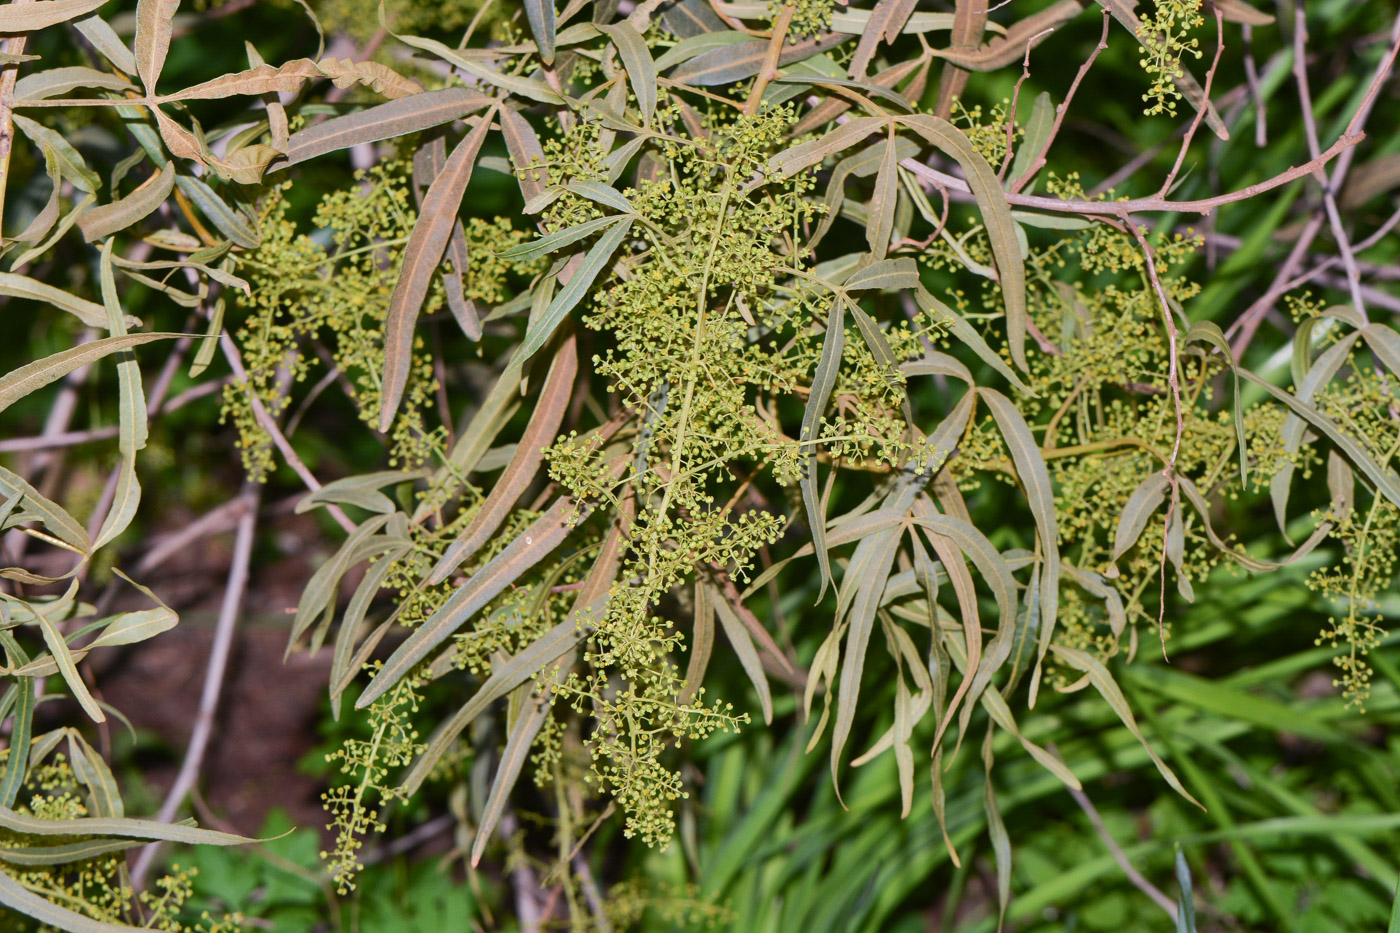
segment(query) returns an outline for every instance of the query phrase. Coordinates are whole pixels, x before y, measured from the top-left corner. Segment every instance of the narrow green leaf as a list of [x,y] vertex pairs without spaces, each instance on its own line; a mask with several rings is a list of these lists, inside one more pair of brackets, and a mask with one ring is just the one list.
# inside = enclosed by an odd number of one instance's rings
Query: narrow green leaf
[[493,598],[556,548],[571,532],[578,516],[588,509],[567,497],[561,497],[496,557],[474,574],[459,588],[395,650],[356,703],[356,708],[365,708],[390,689]]
[[[757,75],[766,57],[769,43],[766,39],[747,41],[715,49],[701,54],[680,65],[670,75],[672,81],[697,87],[715,86],[737,82]],[[828,34],[785,44],[779,56],[779,66],[789,65],[834,48],[848,39],[846,35]]]
[[448,87],[390,101],[347,115],[333,118],[293,133],[290,137],[285,162],[278,163],[273,170],[298,164],[331,152],[342,150],[359,144],[404,136],[459,119],[492,103],[493,99],[467,87]]
[[765,723],[772,723],[772,701],[768,683],[757,651],[747,629],[723,594],[711,588],[708,595],[710,603],[714,608],[724,631],[745,672],[758,694]]
[[821,585],[815,602],[820,602],[832,580],[826,536],[826,520],[818,492],[818,469],[816,449],[820,425],[836,381],[844,345],[844,299],[838,296],[833,301],[827,324],[822,350],[813,378],[802,421],[800,437],[805,468],[799,482],[811,536],[821,575]]
[[1024,372],[1027,368],[1025,345],[1027,319],[1025,271],[1008,202],[994,171],[961,131],[946,121],[929,114],[915,114],[897,118],[910,126],[956,161],[963,170],[981,213],[995,259],[1006,309],[1009,347],[1013,362]]
[[119,200],[91,208],[78,218],[77,224],[86,242],[93,242],[125,229],[145,218],[159,208],[170,194],[175,182],[175,166],[168,161],[155,174],[139,187]]
[[599,29],[612,39],[627,72],[630,84],[646,123],[651,124],[657,103],[658,89],[657,66],[653,61],[644,39],[629,23],[623,21],[614,25],[600,25]]
[[[918,270],[914,259],[907,257],[893,259],[882,259],[859,269],[848,278],[843,286],[846,291],[871,290],[909,290],[919,286]],[[893,151],[892,147],[888,147],[887,151]]]
[[578,371],[576,341],[570,336],[551,360],[549,371],[530,420],[511,460],[459,538],[446,549],[428,577],[429,586],[440,583],[488,542],[497,532],[518,499],[537,476],[546,446],[555,439],[572,395]]
[[1199,807],[1200,803],[1187,792],[1174,773],[1149,745],[1139,729],[1125,697],[1107,669],[1097,658],[1080,650],[1052,643],[1050,650],[1072,667],[1087,674],[1091,683],[1130,732],[1141,744],[1162,776],[1173,789],[1183,797]]
[[618,222],[619,218],[605,215],[510,248],[501,252],[499,258],[513,262],[528,262],[553,252],[587,237]]
[[625,215],[607,230],[589,250],[569,281],[559,292],[539,319],[531,321],[520,347],[512,361],[512,365],[521,365],[540,349],[571,310],[584,298],[594,281],[610,261],[631,228],[633,217]]
[[39,0],[29,4],[9,3],[0,8],[0,34],[17,34],[39,30],[88,14],[102,6],[107,0]]
[[179,0],[138,0],[136,12],[135,57],[138,73],[149,95],[155,95],[157,82],[163,68],[171,40],[174,16],[179,6]]
[[442,170],[430,186],[404,252],[402,266],[390,300],[384,335],[385,356],[378,427],[381,432],[388,431],[398,410],[413,363],[414,332],[418,316],[445,251],[478,156],[495,116],[488,112],[453,150]]

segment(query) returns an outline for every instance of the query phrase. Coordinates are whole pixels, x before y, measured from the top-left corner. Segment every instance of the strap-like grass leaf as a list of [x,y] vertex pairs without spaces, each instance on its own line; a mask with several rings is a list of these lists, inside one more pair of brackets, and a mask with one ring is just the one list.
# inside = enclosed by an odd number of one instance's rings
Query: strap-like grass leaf
[[632,216],[624,215],[600,237],[587,253],[565,287],[559,291],[543,314],[530,322],[520,348],[513,360],[513,365],[521,365],[540,349],[567,315],[585,296],[597,277],[611,260],[614,253],[629,231],[633,220]]
[[844,345],[844,298],[834,298],[828,320],[822,350],[813,378],[801,425],[800,441],[804,444],[802,452],[805,466],[799,482],[811,536],[821,575],[821,584],[816,602],[820,602],[832,580],[826,536],[826,520],[818,492],[818,467],[815,448],[820,424],[837,378]]
[[1008,342],[1013,362],[1023,371],[1028,370],[1025,355],[1025,341],[1027,330],[1026,289],[1024,267],[1008,203],[995,172],[962,132],[946,121],[927,113],[898,117],[900,121],[914,129],[957,162],[962,169],[981,213],[996,263],[1007,314]]
[[102,6],[107,0],[39,0],[28,4],[9,3],[0,8],[0,34],[17,34],[39,30],[86,15]]
[[413,363],[413,339],[418,316],[457,220],[459,209],[482,146],[494,118],[489,112],[453,150],[441,172],[433,181],[424,199],[423,206],[405,249],[403,261],[389,305],[384,335],[385,361],[382,382],[382,402],[379,419],[379,431],[387,432],[398,410]]
[[380,104],[352,114],[334,118],[293,133],[290,137],[285,162],[279,163],[274,169],[298,164],[328,153],[349,148],[358,144],[399,137],[434,127],[463,117],[492,103],[492,98],[466,87],[450,87],[421,93]]

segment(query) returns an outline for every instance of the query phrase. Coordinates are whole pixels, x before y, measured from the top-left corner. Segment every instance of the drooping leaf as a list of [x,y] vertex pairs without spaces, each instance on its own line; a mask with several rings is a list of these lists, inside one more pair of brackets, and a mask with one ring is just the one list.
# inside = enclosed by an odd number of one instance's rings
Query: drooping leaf
[[461,203],[486,136],[493,122],[493,113],[487,113],[453,150],[440,174],[435,178],[424,199],[423,207],[405,248],[397,282],[390,300],[385,329],[385,359],[378,424],[380,432],[387,432],[397,413],[413,363],[414,332],[418,316],[457,220]]

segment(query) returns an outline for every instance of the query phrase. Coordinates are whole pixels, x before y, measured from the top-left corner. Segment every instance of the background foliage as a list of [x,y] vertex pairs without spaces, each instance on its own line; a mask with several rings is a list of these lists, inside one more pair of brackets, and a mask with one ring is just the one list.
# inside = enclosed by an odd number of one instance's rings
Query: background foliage
[[[1396,890],[1399,670],[1390,651],[1400,525],[1396,212],[1395,59],[1400,24],[1386,4],[1149,0],[791,2],[467,0],[438,3],[36,0],[0,7],[1,298],[13,350],[0,379],[4,731],[0,800],[0,930],[232,929],[1323,930],[1381,928]],[[324,829],[269,812],[238,826],[202,795],[224,761],[269,740],[257,719],[313,675],[324,698],[316,726],[289,737],[321,792]],[[230,688],[257,614],[270,605],[289,663],[252,698]],[[155,653],[199,618],[176,570],[205,540],[226,538],[217,566],[196,566],[198,593],[218,593],[199,652]],[[188,743],[165,750],[103,691],[144,662],[156,665],[130,712],[183,716]],[[197,682],[190,710],[160,698],[158,682]]]

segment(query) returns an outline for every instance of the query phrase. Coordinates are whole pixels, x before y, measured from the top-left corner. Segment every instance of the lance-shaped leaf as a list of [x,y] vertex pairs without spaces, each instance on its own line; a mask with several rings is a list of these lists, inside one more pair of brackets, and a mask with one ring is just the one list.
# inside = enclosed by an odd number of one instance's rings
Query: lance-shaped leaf
[[489,541],[509,514],[517,499],[536,477],[547,444],[556,437],[570,399],[578,370],[576,340],[571,336],[562,345],[551,361],[550,369],[530,420],[511,460],[461,536],[448,547],[428,577],[429,586],[439,583]]
[[967,137],[950,123],[932,115],[916,114],[897,118],[915,130],[956,161],[962,169],[981,213],[996,263],[1006,309],[1009,347],[1013,361],[1022,371],[1026,371],[1025,344],[1027,321],[1025,272],[1019,245],[1015,233],[1016,228],[1005,194],[993,169],[971,144]]
[[13,114],[14,125],[44,151],[46,158],[52,157],[62,177],[72,182],[80,191],[92,192],[101,186],[98,174],[88,167],[80,152],[61,134],[20,114]]
[[540,349],[567,315],[585,296],[597,277],[608,264],[630,229],[633,219],[632,215],[624,215],[607,230],[589,250],[565,287],[560,290],[548,307],[539,317],[531,319],[519,350],[512,361],[512,365],[521,365]]
[[176,333],[149,333],[102,338],[79,345],[22,366],[0,378],[0,411],[22,398],[82,367],[90,364],[112,353],[157,340],[177,338],[184,335]]
[[521,192],[527,203],[539,196],[548,182],[548,173],[542,146],[537,135],[527,119],[523,115],[509,107],[503,107],[500,112],[500,121],[510,160],[514,167]]
[[137,75],[136,62],[131,50],[106,21],[95,14],[76,21],[73,26],[100,53],[119,70],[127,75]]
[[1337,423],[1319,410],[1246,370],[1242,370],[1240,376],[1260,387],[1326,436],[1345,454],[1348,459],[1370,479],[1378,491],[1394,504],[1400,507],[1400,476],[1375,459],[1359,442],[1343,431]]
[[540,57],[546,64],[552,64],[555,56],[556,16],[553,0],[523,0],[526,16],[532,33],[535,38]]
[[[37,705],[34,680],[29,677],[15,676],[10,690],[14,695],[13,715],[4,775],[0,780],[0,806],[12,807],[27,776],[34,710]],[[11,666],[17,668],[28,662],[28,656],[9,632],[0,632],[0,644],[3,644],[7,659]]]
[[[510,793],[516,784],[533,747],[535,739],[549,716],[553,701],[546,687],[543,695],[538,694],[533,685],[523,684],[517,689],[527,691],[522,710],[509,730],[498,768],[476,829],[470,854],[472,866],[477,865],[493,832],[503,813]],[[557,684],[562,680],[562,672],[572,665],[572,652],[566,652],[552,680]]]
[[1052,34],[1058,27],[1083,11],[1088,0],[1060,0],[1050,6],[1036,13],[1024,17],[1008,27],[1005,34],[976,49],[955,47],[933,52],[940,58],[963,69],[974,71],[992,71],[1021,61],[1030,49],[1038,45]]
[[1022,183],[1033,162],[1043,148],[1053,126],[1055,112],[1055,108],[1048,93],[1042,91],[1034,100],[1030,117],[1025,127],[1024,135],[1017,147],[1011,167],[1006,177],[1013,186]]
[[[37,280],[18,274],[0,272],[0,295],[27,299],[46,303],[72,314],[89,327],[106,329],[107,323],[106,313],[103,306],[71,294]],[[139,324],[139,320],[133,317],[127,317],[128,325]]]
[[587,507],[576,503],[571,498],[561,497],[496,557],[474,574],[446,600],[430,618],[423,622],[391,656],[356,703],[356,708],[365,708],[390,689],[493,598],[555,549],[572,531],[579,513],[586,513]]
[[194,826],[128,818],[91,818],[57,819],[39,818],[4,807],[0,807],[0,828],[24,835],[86,837],[120,837],[148,841],[163,841],[191,845],[211,845],[224,846],[248,844],[256,840],[232,834],[198,828]]
[[135,90],[135,86],[121,76],[83,66],[65,66],[46,70],[27,75],[16,82],[14,90],[17,106],[23,106],[23,101],[42,100],[52,97],[65,97],[78,88],[97,88],[120,91]]
[[916,301],[928,312],[932,313],[938,321],[945,323],[954,337],[967,346],[981,359],[1019,390],[1029,395],[1035,394],[983,339],[976,329],[949,307],[920,286],[915,292]]
[[64,509],[40,493],[22,477],[0,466],[0,497],[8,501],[13,499],[20,511],[10,513],[10,521],[15,524],[32,519],[41,521],[50,533],[82,552],[90,548],[90,539],[84,527]]
[[790,147],[773,157],[772,163],[785,174],[791,175],[822,162],[825,158],[859,143],[887,122],[879,117],[857,117],[835,128],[816,140]]
[[865,76],[870,62],[883,38],[884,43],[893,43],[900,34],[917,4],[917,0],[878,0],[873,9],[868,12],[868,16],[860,31],[861,38],[849,66],[848,72],[852,78]]
[[336,596],[341,579],[351,566],[381,550],[387,549],[392,542],[379,543],[380,539],[371,539],[389,520],[390,515],[380,514],[362,522],[347,538],[338,551],[312,575],[301,595],[288,639],[288,654],[299,638],[320,618],[328,619],[334,613]]
[[86,15],[102,6],[107,0],[39,0],[30,4],[9,3],[0,8],[0,34],[17,34],[39,30]]
[[1115,533],[1113,560],[1117,560],[1138,541],[1147,523],[1165,499],[1165,494],[1170,481],[1164,472],[1155,472],[1142,481],[1130,495],[1119,518]]
[[434,127],[461,118],[492,103],[492,98],[466,87],[450,87],[439,90],[429,91],[380,104],[352,114],[334,118],[293,133],[290,138],[285,162],[279,163],[278,168],[288,167],[326,154],[364,143],[399,137]]
[[1043,570],[1040,575],[1040,595],[1039,602],[1041,618],[1040,654],[1043,658],[1057,620],[1060,573],[1060,560],[1053,488],[1047,466],[1024,418],[1010,400],[1000,393],[990,389],[978,389],[979,395],[987,405],[998,425],[1026,494],[1039,537]]
[[714,639],[716,597],[703,580],[698,580],[694,588],[694,617],[687,667],[684,678],[685,683],[677,698],[677,704],[687,706],[699,692],[711,656]]
[[339,60],[332,58],[315,61],[303,57],[279,66],[262,64],[244,71],[230,74],[160,97],[161,101],[223,98],[242,95],[259,95],[271,93],[295,93],[308,80],[327,78],[339,89],[362,85],[392,100],[422,93],[423,89],[419,84],[376,62],[355,62],[348,59]]
[[898,186],[895,137],[892,130],[889,135],[869,206],[869,222],[866,228],[866,239],[871,252],[877,259],[883,259],[888,249],[894,225]]
[[1198,806],[1203,806],[1187,792],[1174,773],[1150,746],[1138,727],[1126,699],[1110,673],[1098,659],[1088,653],[1062,645],[1052,645],[1050,650],[1070,666],[1087,674],[1090,682],[1105,700],[1124,725],[1141,744],[1158,770],[1171,787],[1183,797]]
[[[1331,381],[1349,358],[1352,348],[1361,336],[1360,332],[1353,332],[1343,337],[1320,356],[1297,385],[1296,402],[1306,405],[1311,403],[1316,393]],[[1284,530],[1292,478],[1296,470],[1290,457],[1284,459],[1270,481],[1270,495],[1279,529]],[[1285,419],[1279,432],[1284,452],[1290,455],[1296,454],[1302,445],[1307,420],[1296,410]],[[1246,372],[1245,377],[1257,382]]]
[[382,382],[382,401],[378,430],[387,432],[399,408],[413,362],[413,337],[418,316],[457,220],[458,212],[480,151],[493,120],[493,113],[488,113],[453,150],[441,172],[434,180],[424,199],[423,207],[405,248],[403,261],[390,302],[385,325],[385,363]]
[[611,38],[621,58],[634,94],[645,121],[650,125],[657,103],[657,66],[653,61],[644,39],[631,25],[624,21],[614,25],[599,25],[600,30]]
[[604,216],[575,225],[525,243],[522,243],[501,252],[499,258],[512,262],[526,262],[540,258],[574,243],[617,223],[619,218],[613,216]]
[[451,47],[435,40],[414,36],[395,34],[404,43],[435,55],[454,66],[496,87],[517,95],[546,104],[562,105],[566,102],[556,91],[543,81],[500,71],[467,57]]
[[837,378],[844,345],[844,298],[834,298],[828,319],[823,346],[813,379],[802,421],[800,438],[805,468],[799,481],[813,546],[815,550],[821,575],[821,584],[816,602],[820,602],[832,580],[826,536],[826,521],[817,488],[818,468],[815,449],[820,425]]
[[125,229],[154,212],[169,196],[175,181],[175,169],[173,163],[167,162],[150,178],[131,193],[116,201],[91,208],[79,217],[77,223],[86,242],[93,242]]
[[138,73],[149,95],[154,95],[158,78],[163,68],[171,40],[174,16],[179,6],[179,0],[138,0],[136,14],[135,56]]
[[1248,452],[1245,432],[1243,404],[1239,383],[1239,373],[1230,347],[1218,325],[1213,322],[1204,321],[1193,323],[1187,332],[1186,344],[1202,343],[1218,349],[1232,372],[1234,378],[1233,417],[1241,481],[1242,485],[1247,483],[1248,473]]
[[727,599],[721,594],[711,589],[708,598],[717,613],[721,625],[745,672],[758,694],[765,723],[772,723],[772,701],[769,686],[757,651],[747,629]]
[[919,283],[918,270],[915,262],[912,258],[902,257],[901,258],[875,261],[855,272],[846,280],[843,287],[848,291],[884,289],[903,290],[915,288]]
[[[894,527],[869,536],[858,545],[843,583],[840,602],[847,602],[849,609],[845,656],[841,665],[830,761],[833,783],[836,784],[842,754],[853,726],[867,649],[876,617],[876,612],[897,553],[902,528]],[[843,617],[838,607],[838,621]]]
[[436,730],[400,785],[406,794],[413,795],[429,775],[438,761],[464,729],[494,701],[504,696],[571,651],[584,637],[593,619],[599,618],[606,610],[609,591],[616,577],[624,543],[621,523],[614,525],[604,542],[574,605],[567,618],[506,661],[492,665],[492,673],[471,700]]
[[[750,78],[758,74],[767,56],[769,43],[766,38],[741,42],[701,54],[679,66],[671,74],[671,80],[683,84],[700,87],[729,84]],[[791,43],[785,43],[780,53],[778,63],[780,67],[798,62],[834,48],[849,38],[843,34],[828,34]]]

